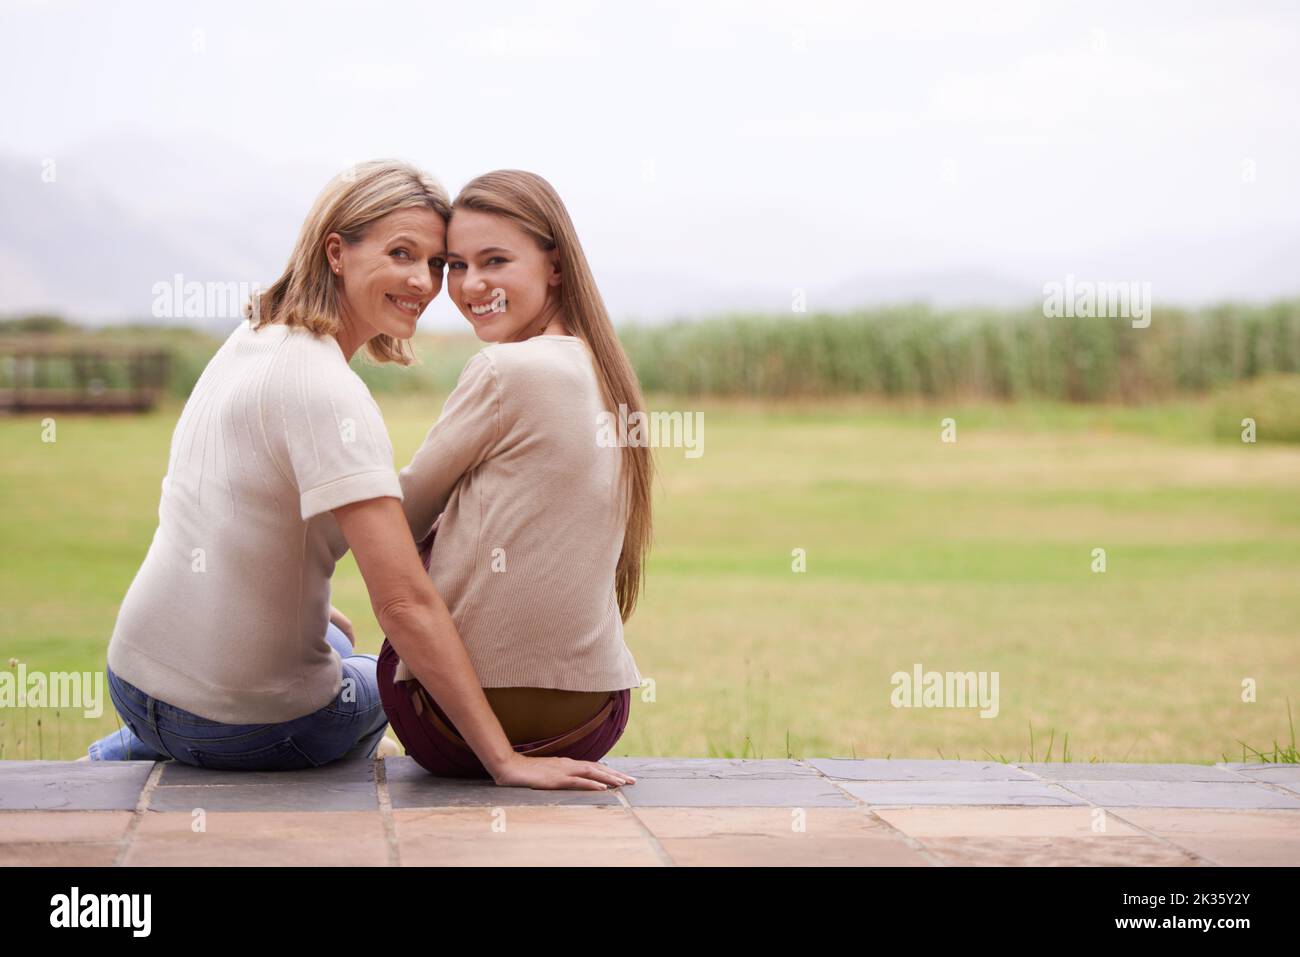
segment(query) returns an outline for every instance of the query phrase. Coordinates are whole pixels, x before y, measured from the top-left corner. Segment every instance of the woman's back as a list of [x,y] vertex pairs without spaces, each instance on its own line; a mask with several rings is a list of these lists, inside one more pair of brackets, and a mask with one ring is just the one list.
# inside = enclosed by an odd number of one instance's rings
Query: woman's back
[[109,667],[124,680],[177,707],[226,724],[288,721],[321,708],[337,695],[340,683],[340,660],[324,638],[329,611],[329,576],[347,547],[329,510],[359,498],[399,495],[389,441],[379,410],[332,336],[318,336],[305,329],[275,323],[254,331],[246,321],[233,332],[205,369],[186,404],[173,435],[159,509],[159,525],[148,552],[122,604],[108,652]]
[[604,407],[589,350],[577,337],[544,335],[521,342],[492,344],[470,359],[439,420],[400,477],[412,532],[421,539],[441,513],[430,564],[431,576],[452,614],[484,688],[523,687],[592,692],[638,687],[642,678],[624,641],[614,579],[627,520],[621,478],[621,449],[600,444],[597,427]]

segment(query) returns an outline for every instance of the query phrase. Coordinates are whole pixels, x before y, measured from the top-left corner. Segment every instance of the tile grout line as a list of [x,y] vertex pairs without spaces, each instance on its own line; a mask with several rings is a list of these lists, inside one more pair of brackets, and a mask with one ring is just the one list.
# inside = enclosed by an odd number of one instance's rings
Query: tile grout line
[[674,867],[678,866],[676,862],[662,845],[658,838],[639,816],[634,808],[622,793],[621,788],[613,788],[614,796],[641,829],[649,841],[656,855],[664,866]]
[[[1154,839],[1157,843],[1169,846],[1191,857],[1200,866],[1223,866],[1216,862],[1158,833],[1125,818],[1116,812],[1114,808],[1096,804],[1084,795],[1075,793],[1067,788],[1060,782],[1043,778],[1021,766],[1020,770],[1045,783],[1058,785],[1069,794],[1082,800],[1091,808],[1100,808],[1105,816],[1113,816],[1131,828]],[[1142,806],[1133,805],[1141,810]]]
[[1260,785],[1284,796],[1294,799],[1300,799],[1300,793],[1289,789],[1284,786],[1271,781],[1267,781],[1247,776],[1241,772],[1241,769],[1231,768],[1222,768],[1225,770],[1240,777],[1242,781]]
[[857,809],[864,812],[867,818],[880,824],[890,833],[897,836],[904,844],[919,854],[934,866],[949,867],[948,863],[936,853],[928,848],[918,839],[908,834],[875,813],[871,805],[842,787],[840,783],[803,759],[798,759],[796,763],[804,766],[811,767],[821,779],[835,787],[852,801]]
[[163,772],[163,762],[155,761],[147,779],[138,796],[137,802],[127,826],[122,836],[119,840],[120,846],[112,866],[117,867],[125,866],[125,859],[133,843],[135,835],[148,810],[152,795]]
[[[1159,782],[1177,784],[1187,783],[1194,784],[1257,784],[1289,798],[1300,798],[1295,792],[1288,791],[1284,786],[1248,777],[1240,773],[1238,769],[1224,768],[1222,769],[1241,777],[1241,782],[1207,781],[1181,781]],[[1168,808],[1187,810],[1216,810],[1239,811],[1262,810],[1291,810],[1286,808],[1234,808],[1190,807],[1188,808]],[[1036,773],[1021,767],[1020,770],[1048,783],[1055,783],[1064,787],[1064,783],[1057,780],[1040,778]],[[1157,806],[1144,805],[1120,805],[1149,809],[1163,809]],[[1089,779],[1104,783],[1142,783],[1123,781],[1109,782],[1099,779]],[[1086,800],[1084,796],[1071,791],[1069,793]],[[1072,783],[1089,783],[1088,780],[1081,780]],[[1219,768],[1218,764],[1209,767]]]
[[384,827],[388,866],[400,867],[400,852],[395,829],[395,822],[386,775],[386,765],[383,758],[376,757],[374,767],[375,786],[381,818]]
[[[1177,842],[1124,817],[1117,809],[1103,807],[1102,809],[1106,815],[1113,816],[1128,826],[1176,849],[1190,856],[1197,862],[1197,866],[1223,867],[1220,863],[1202,854],[1183,846]],[[1212,809],[1186,808],[1157,809],[1134,806],[1137,810],[1214,810]]]
[[[1300,800],[1300,792],[1289,789],[1285,786],[1271,781],[1254,780],[1254,783],[1261,785],[1274,791],[1274,793],[1296,800]],[[1261,808],[1257,810],[1296,810],[1296,808]]]

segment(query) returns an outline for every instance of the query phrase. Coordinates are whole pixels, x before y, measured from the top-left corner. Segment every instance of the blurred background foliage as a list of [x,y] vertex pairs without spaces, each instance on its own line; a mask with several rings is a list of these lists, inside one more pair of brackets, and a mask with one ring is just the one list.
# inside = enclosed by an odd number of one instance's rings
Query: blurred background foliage
[[[1133,404],[1215,393],[1215,435],[1239,440],[1242,417],[1251,416],[1271,440],[1300,441],[1300,299],[1264,304],[1223,304],[1201,309],[1154,309],[1147,328],[1135,327],[1129,319],[1045,318],[1039,309],[936,311],[921,305],[832,313],[778,315],[738,314],[652,326],[623,326],[618,331],[647,394],[780,399],[846,397],[1019,400]],[[174,397],[186,397],[222,338],[192,327],[134,323],[89,330],[58,316],[35,315],[0,320],[0,336],[73,338],[87,345],[108,341],[166,349],[172,360],[170,389]],[[473,335],[420,335],[416,337],[417,364],[407,369],[372,364],[359,354],[351,365],[376,394],[447,394],[467,359],[483,345]],[[44,369],[48,385],[58,386],[59,367]],[[0,389],[13,371],[0,362]]]

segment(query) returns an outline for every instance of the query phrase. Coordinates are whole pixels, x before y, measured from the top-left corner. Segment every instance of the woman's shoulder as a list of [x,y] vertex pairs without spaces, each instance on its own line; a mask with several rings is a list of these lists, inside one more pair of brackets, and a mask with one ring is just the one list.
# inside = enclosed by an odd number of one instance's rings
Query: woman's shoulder
[[343,400],[373,404],[374,400],[369,388],[348,362],[337,339],[333,335],[316,333],[306,327],[272,323],[247,331],[249,336],[266,338],[262,340],[267,348],[274,352],[274,359],[263,366],[265,376],[278,381],[283,388],[278,390],[282,397],[294,404],[315,405]]
[[317,333],[306,327],[299,325],[288,325],[281,323],[274,323],[263,327],[259,332],[278,328],[285,349],[299,356],[322,362],[327,365],[348,367],[348,362],[337,339],[333,335]]
[[309,366],[312,376],[319,376],[326,381],[335,381],[351,387],[364,384],[348,362],[337,339],[333,335],[317,333],[303,326],[276,323],[265,326],[252,334],[259,335],[269,333],[273,344],[277,345],[286,363],[301,366]]
[[584,373],[590,369],[591,359],[585,344],[578,338],[570,336],[537,336],[521,342],[495,343],[484,347],[478,354],[506,384],[543,384],[555,381],[556,376],[565,381],[564,373]]

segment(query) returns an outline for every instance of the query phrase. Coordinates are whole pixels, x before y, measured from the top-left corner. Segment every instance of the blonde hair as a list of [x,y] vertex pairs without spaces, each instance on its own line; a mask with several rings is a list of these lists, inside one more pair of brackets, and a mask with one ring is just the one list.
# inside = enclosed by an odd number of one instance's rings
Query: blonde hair
[[[333,178],[319,194],[306,218],[282,276],[265,291],[255,295],[243,310],[255,329],[273,323],[302,326],[319,335],[333,335],[340,324],[340,281],[330,267],[326,252],[326,238],[335,231],[350,245],[361,242],[370,224],[396,210],[423,207],[437,212],[447,222],[452,210],[447,192],[435,178],[407,163],[394,160],[375,160],[353,166]],[[366,342],[365,353],[376,362],[393,362],[406,366],[415,361],[410,342],[382,333]]]
[[[563,318],[570,331],[590,348],[606,408],[616,416],[621,403],[629,413],[646,410],[639,382],[613,327],[566,208],[549,181],[531,172],[507,169],[494,171],[475,178],[462,189],[452,204],[453,218],[458,208],[503,216],[528,233],[544,251],[557,250],[561,277],[559,292]],[[621,617],[625,622],[632,613],[643,584],[645,559],[651,539],[651,496],[653,465],[648,446],[628,444],[623,449],[624,502],[627,516],[622,550],[617,564],[615,582]]]

